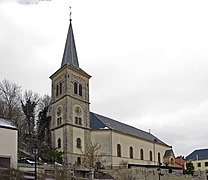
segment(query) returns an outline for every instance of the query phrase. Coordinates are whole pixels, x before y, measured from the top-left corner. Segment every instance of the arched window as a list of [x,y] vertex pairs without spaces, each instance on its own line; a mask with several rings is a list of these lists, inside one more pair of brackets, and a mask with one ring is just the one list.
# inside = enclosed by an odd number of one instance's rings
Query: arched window
[[121,157],[121,145],[119,144],[117,144],[117,156],[120,157]]
[[62,117],[60,117],[59,120],[59,124],[62,124]]
[[75,124],[78,124],[78,117],[76,115],[75,120]]
[[140,149],[140,159],[143,160],[144,160],[144,154],[143,149]]
[[81,165],[81,158],[79,157],[77,157],[77,164],[80,165]]
[[79,85],[79,95],[82,96],[82,85]]
[[58,138],[58,148],[61,148],[61,140],[62,139]]
[[133,158],[133,148],[131,146],[129,149],[129,155],[132,160]]
[[83,119],[79,118],[79,125],[82,125],[82,120]]
[[59,88],[57,83],[56,88],[56,96],[58,96],[58,90]]
[[159,152],[158,154],[158,163],[162,162],[161,161],[161,156]]
[[74,86],[74,93],[77,94],[78,92],[78,85],[75,81]]
[[153,159],[152,155],[152,151],[149,152],[150,161],[154,160]]
[[60,83],[60,96],[62,93],[62,83]]
[[81,148],[81,139],[79,138],[77,138],[76,142],[77,140],[77,148]]

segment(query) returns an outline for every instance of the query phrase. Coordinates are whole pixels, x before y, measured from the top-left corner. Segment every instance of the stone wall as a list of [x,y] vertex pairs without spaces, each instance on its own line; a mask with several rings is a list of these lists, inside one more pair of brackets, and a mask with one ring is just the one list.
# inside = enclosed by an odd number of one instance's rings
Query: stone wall
[[[159,176],[156,170],[150,169],[115,169],[113,170],[105,170],[104,172],[109,174],[117,180],[159,180]],[[162,174],[162,176],[160,176],[160,180],[206,180],[206,177],[204,173],[201,174],[201,176],[196,176],[184,175],[180,173],[176,173],[174,172],[171,174],[170,174],[165,171],[163,171]]]

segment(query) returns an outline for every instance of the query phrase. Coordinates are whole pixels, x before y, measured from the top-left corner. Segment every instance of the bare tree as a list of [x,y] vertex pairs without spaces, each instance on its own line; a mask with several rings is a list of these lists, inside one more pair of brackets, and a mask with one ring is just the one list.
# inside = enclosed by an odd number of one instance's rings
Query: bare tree
[[45,95],[39,99],[39,111],[41,111],[45,109],[45,107],[49,107],[51,103],[51,97],[49,95]]
[[25,129],[25,125],[24,114],[21,107],[20,96],[21,98],[21,93],[22,91],[20,86],[15,83],[9,81],[5,79],[1,82],[0,83],[0,118],[3,118],[9,120],[14,125],[18,128],[18,147],[20,150],[24,146],[25,136],[24,137]]
[[18,129],[22,124],[21,120],[23,115],[21,110],[20,99],[21,91],[21,87],[16,84],[5,79],[1,82],[0,83],[0,109],[1,109],[0,113],[0,117],[3,118],[10,120]]
[[95,170],[96,166],[96,163],[100,162],[100,158],[98,154],[99,152],[99,150],[101,147],[102,146],[97,143],[93,143],[91,142],[86,146],[85,150],[85,154],[83,162],[84,165],[89,168],[94,168]]

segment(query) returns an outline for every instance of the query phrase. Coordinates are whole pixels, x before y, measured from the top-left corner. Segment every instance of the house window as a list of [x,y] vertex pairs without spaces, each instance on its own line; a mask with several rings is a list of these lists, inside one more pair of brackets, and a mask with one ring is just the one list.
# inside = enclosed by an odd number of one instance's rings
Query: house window
[[143,149],[140,149],[140,159],[143,160],[144,160],[144,154]]
[[59,88],[57,84],[56,86],[56,96],[58,96],[58,88]]
[[10,168],[10,158],[4,157],[0,157],[0,168]]
[[201,162],[197,163],[197,167],[201,167],[201,163],[199,163]]
[[117,144],[117,156],[120,157],[121,157],[121,145],[119,144]]
[[133,148],[131,146],[129,149],[129,155],[132,160],[133,158]]
[[76,142],[77,140],[77,148],[81,149],[81,139],[79,138],[77,138]]
[[58,142],[58,148],[61,148],[61,139],[59,137]]
[[152,155],[152,151],[149,152],[150,160],[151,162],[153,159]]
[[78,85],[75,81],[74,86],[74,94],[77,94],[78,92]]
[[208,166],[208,162],[205,162],[205,166]]
[[79,85],[79,95],[82,96],[82,85]]
[[60,96],[62,93],[62,83],[60,83]]

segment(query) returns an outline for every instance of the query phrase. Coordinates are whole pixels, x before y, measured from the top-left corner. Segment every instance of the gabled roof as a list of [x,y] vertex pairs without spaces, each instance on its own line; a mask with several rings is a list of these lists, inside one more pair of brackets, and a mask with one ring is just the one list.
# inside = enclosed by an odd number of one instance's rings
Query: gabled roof
[[4,128],[17,130],[17,128],[15,126],[14,127],[10,121],[0,118],[0,128]]
[[162,141],[150,133],[144,131],[128,125],[117,121],[92,112],[90,112],[90,127],[93,129],[109,129],[121,132],[125,134],[127,134],[133,136],[149,141],[153,142],[153,141],[163,145],[168,146],[167,144],[166,144]]
[[72,22],[71,18],[70,21],[67,37],[64,51],[61,67],[65,66],[66,65],[71,65],[77,68],[78,70],[79,66],[78,59],[76,49],[74,37],[73,32],[71,20]]
[[200,150],[196,150],[194,151],[186,157],[186,161],[197,160],[201,160],[208,159],[208,149],[198,149]]

